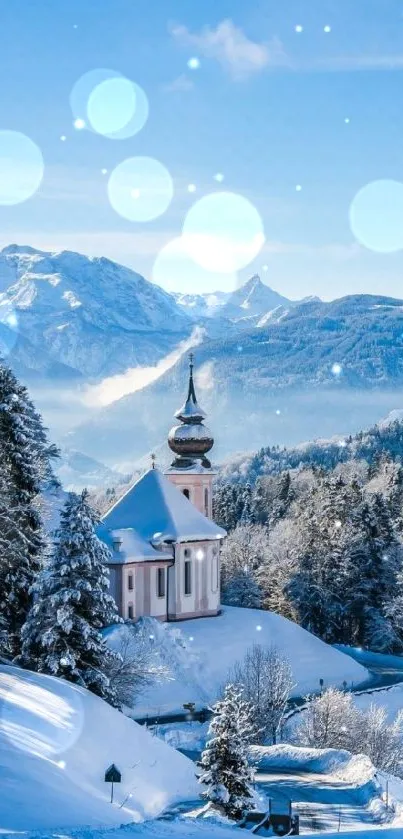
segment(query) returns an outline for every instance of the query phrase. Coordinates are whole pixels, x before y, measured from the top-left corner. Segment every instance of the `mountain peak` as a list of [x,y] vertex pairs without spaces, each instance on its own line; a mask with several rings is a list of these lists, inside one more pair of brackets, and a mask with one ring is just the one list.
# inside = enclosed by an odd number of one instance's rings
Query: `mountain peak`
[[50,255],[48,252],[42,251],[31,246],[27,245],[20,245],[13,243],[4,247],[0,252],[3,255],[21,254],[46,256]]
[[238,290],[247,290],[261,286],[265,286],[260,277],[257,273],[251,277],[244,283],[240,286]]

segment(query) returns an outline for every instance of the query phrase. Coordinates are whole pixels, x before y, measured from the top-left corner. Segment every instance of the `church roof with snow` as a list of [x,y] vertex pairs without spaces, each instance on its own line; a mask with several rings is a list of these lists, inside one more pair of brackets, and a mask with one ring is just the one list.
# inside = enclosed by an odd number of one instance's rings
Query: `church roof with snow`
[[168,547],[160,549],[141,537],[132,527],[110,529],[102,522],[97,529],[97,535],[109,548],[112,554],[112,557],[107,564],[131,564],[137,562],[150,562],[173,561],[172,549]]
[[131,528],[147,543],[206,541],[223,539],[227,532],[199,512],[189,500],[157,469],[149,469],[102,518],[102,525],[110,531]]

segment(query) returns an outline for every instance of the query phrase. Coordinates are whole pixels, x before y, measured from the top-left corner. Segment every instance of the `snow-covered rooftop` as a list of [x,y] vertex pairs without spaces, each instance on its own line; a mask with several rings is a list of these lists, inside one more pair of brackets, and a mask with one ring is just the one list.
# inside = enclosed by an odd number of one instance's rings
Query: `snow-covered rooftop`
[[[132,528],[118,528],[108,529],[103,522],[97,529],[97,536],[107,544],[113,554],[109,564],[127,564],[135,562],[172,560],[172,553],[169,549],[161,550],[157,549],[148,541],[142,538],[137,531]],[[115,546],[119,543],[119,549]]]
[[150,543],[158,533],[160,541],[166,540],[178,542],[197,541],[210,541],[224,538],[227,532],[200,513],[188,499],[157,469],[149,469],[104,516],[102,520],[108,530],[117,530],[131,528],[136,531],[140,538]]

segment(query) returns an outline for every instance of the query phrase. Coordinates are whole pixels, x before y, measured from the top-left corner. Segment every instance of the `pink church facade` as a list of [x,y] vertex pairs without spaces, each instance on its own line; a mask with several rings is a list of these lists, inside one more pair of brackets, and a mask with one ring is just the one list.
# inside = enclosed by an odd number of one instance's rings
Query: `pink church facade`
[[191,357],[187,399],[175,416],[180,422],[169,432],[168,443],[175,456],[171,466],[163,473],[154,468],[145,473],[105,515],[99,529],[99,535],[110,548],[112,557],[109,566],[111,591],[116,601],[120,615],[127,620],[136,620],[146,615],[165,621],[171,621],[218,615],[220,608],[220,548],[227,533],[212,521],[212,499],[214,472],[206,456],[214,444],[211,433],[204,425],[205,415],[197,403],[193,379],[193,365]]

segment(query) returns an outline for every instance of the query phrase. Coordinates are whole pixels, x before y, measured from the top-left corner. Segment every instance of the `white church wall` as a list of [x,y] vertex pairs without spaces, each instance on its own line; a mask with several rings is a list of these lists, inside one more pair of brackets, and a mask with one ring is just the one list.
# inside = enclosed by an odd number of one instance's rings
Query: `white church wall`
[[214,473],[210,472],[200,472],[172,471],[168,470],[165,474],[168,479],[176,486],[178,490],[187,495],[191,503],[204,515],[211,519],[212,517],[212,485]]

